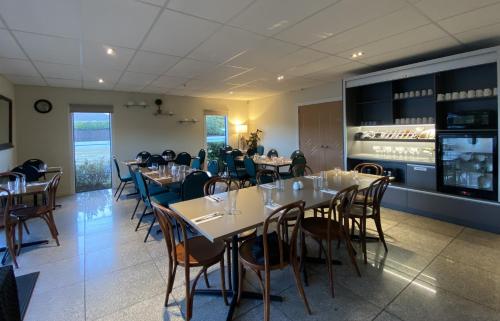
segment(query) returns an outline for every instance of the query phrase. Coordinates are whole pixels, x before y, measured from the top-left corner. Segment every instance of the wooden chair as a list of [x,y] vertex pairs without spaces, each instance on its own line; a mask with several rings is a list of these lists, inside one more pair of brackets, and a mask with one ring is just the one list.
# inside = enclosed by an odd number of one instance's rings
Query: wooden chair
[[[329,208],[327,216],[315,217],[309,217],[302,220],[301,227],[302,232],[301,236],[302,254],[301,256],[305,257],[306,253],[305,240],[305,236],[310,236],[321,244],[326,240],[326,251],[321,247],[325,253],[329,279],[329,283],[332,297],[334,297],[332,257],[332,240],[345,241],[348,252],[352,263],[356,270],[358,275],[361,276],[359,268],[356,263],[355,254],[349,235],[349,229],[344,224],[345,219],[347,218],[354,199],[358,191],[358,186],[354,185],[337,193],[330,202]],[[305,278],[307,280],[305,265],[302,266]]]
[[[237,300],[240,301],[242,290],[243,272],[243,267],[247,267],[257,275],[263,293],[264,309],[264,320],[269,321],[270,317],[270,272],[278,269],[282,269],[290,265],[293,271],[293,276],[300,295],[304,302],[306,310],[310,315],[311,311],[300,278],[300,269],[297,254],[298,229],[304,216],[304,201],[297,201],[274,210],[266,219],[264,223],[263,231],[263,235],[243,242],[239,249],[239,264],[240,262],[239,288]],[[292,214],[297,223],[293,226],[292,234],[289,242],[285,242],[285,231],[287,227],[286,223],[289,218]],[[276,225],[276,232],[270,233],[270,224]],[[255,256],[256,248],[263,256]],[[261,272],[264,272],[264,280],[262,279]]]
[[[11,212],[13,197],[9,190],[0,187],[0,224],[5,230],[6,247],[11,257],[15,267],[18,268],[18,265],[16,257],[16,226],[18,227],[20,233],[22,233],[22,226],[20,223],[19,218],[14,215],[10,214]],[[19,250],[21,247],[21,241],[19,241],[17,246]]]
[[[20,222],[24,224],[26,221],[37,218],[44,220],[48,227],[52,237],[56,242],[57,246],[61,245],[60,244],[58,238],[58,230],[56,226],[54,218],[53,213],[55,207],[56,193],[62,174],[63,173],[56,173],[52,178],[49,183],[47,194],[47,202],[41,205],[30,207],[21,208],[12,210],[11,213],[19,218]],[[19,229],[19,242],[22,243],[22,229]]]
[[297,164],[293,166],[292,165],[291,171],[293,175],[293,177],[301,177],[307,175],[311,175],[312,173],[312,169],[308,166],[305,164]]
[[358,171],[360,173],[371,174],[380,176],[384,174],[384,169],[381,165],[374,163],[361,163],[356,165],[353,169],[354,171]]
[[[154,202],[153,205],[153,211],[156,218],[164,235],[169,257],[168,264],[168,271],[167,288],[165,302],[165,308],[168,304],[168,300],[173,288],[177,266],[179,265],[184,267],[185,278],[186,306],[186,320],[190,320],[192,316],[194,293],[197,283],[202,273],[206,273],[208,268],[218,263],[220,264],[221,282],[221,291],[226,305],[228,304],[225,292],[224,259],[225,244],[221,241],[212,242],[202,236],[197,236],[189,238],[184,220],[171,210]],[[194,279],[192,285],[190,285],[190,269],[194,267],[202,267]],[[180,240],[176,241],[174,234],[174,225],[180,226],[182,236]]]
[[[232,189],[232,185],[237,189],[239,188],[237,184],[233,184],[232,180],[220,177],[214,177],[205,183],[204,190],[205,196],[212,195],[218,193],[227,192]],[[230,288],[232,288],[231,251],[231,237],[224,240],[227,249],[226,254],[227,265],[228,283]],[[255,228],[238,234],[238,240],[240,243],[257,235],[257,229]]]
[[277,172],[273,170],[267,169],[262,169],[257,171],[256,178],[256,184],[258,185],[275,182],[276,180],[280,179]]
[[389,184],[390,180],[389,178],[384,176],[371,183],[364,193],[362,203],[355,202],[351,208],[349,216],[352,222],[351,230],[351,234],[354,235],[354,228],[356,224],[359,230],[364,258],[364,262],[367,263],[366,244],[366,222],[368,218],[373,219],[375,223],[379,237],[383,244],[386,252],[388,251],[381,224],[380,211],[381,202],[384,194]]

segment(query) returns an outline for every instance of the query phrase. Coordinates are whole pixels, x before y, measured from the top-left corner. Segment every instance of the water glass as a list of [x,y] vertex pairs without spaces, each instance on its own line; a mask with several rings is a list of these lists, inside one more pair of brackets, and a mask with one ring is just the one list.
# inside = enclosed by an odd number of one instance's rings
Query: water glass
[[314,190],[320,190],[322,187],[322,181],[321,177],[314,177],[313,180],[313,186]]
[[279,179],[275,181],[275,185],[277,189],[281,191],[284,190],[284,180],[280,179]]
[[158,170],[158,163],[152,163],[151,166],[153,170]]
[[227,214],[234,215],[239,213],[241,211],[237,210],[237,205],[236,207],[237,201],[238,191],[232,191],[234,192],[229,191],[227,192],[226,193],[226,207],[225,209]]
[[334,170],[334,174],[335,176],[339,176],[340,175],[342,171],[341,168],[337,167],[335,167]]

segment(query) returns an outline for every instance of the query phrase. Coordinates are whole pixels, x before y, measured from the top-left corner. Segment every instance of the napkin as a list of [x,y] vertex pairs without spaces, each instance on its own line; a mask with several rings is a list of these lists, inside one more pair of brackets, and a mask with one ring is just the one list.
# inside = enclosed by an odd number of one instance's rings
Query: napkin
[[339,192],[338,191],[330,189],[321,189],[320,191],[324,193],[326,193],[335,195]]
[[269,205],[264,206],[267,208],[274,211],[275,210],[281,207],[283,205],[281,205],[277,203],[273,203]]
[[307,179],[312,179],[319,178],[319,176],[309,175],[305,176],[302,176]]
[[198,224],[205,223],[219,218],[223,217],[224,213],[220,212],[215,212],[193,219],[192,221],[193,223]]
[[258,185],[262,188],[271,189],[273,189],[277,187],[273,184],[268,183],[266,184]]

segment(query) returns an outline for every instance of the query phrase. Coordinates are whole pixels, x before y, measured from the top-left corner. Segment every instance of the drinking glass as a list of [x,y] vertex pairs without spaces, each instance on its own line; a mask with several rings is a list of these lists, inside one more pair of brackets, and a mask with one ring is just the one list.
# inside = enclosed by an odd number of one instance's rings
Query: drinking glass
[[322,187],[322,179],[319,177],[314,177],[313,180],[313,186],[314,190],[320,190]]
[[281,191],[284,190],[284,180],[280,179],[279,179],[275,181],[275,185],[277,189]]
[[151,165],[153,170],[158,170],[158,163],[152,163]]
[[266,188],[264,188],[262,192],[262,195],[265,207],[266,206],[271,206],[273,203],[272,193],[272,189]]

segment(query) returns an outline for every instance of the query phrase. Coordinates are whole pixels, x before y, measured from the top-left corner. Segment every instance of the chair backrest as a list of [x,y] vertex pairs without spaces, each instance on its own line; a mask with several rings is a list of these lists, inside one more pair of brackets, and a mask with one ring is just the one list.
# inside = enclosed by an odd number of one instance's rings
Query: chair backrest
[[246,154],[247,156],[251,157],[255,155],[257,151],[256,150],[255,148],[248,148]]
[[174,160],[176,156],[176,153],[172,150],[168,150],[168,149],[162,152],[162,156],[166,156],[168,160]]
[[191,163],[191,168],[199,170],[203,169],[201,167],[201,163],[199,158],[195,158],[197,159],[193,159]]
[[353,185],[338,192],[331,200],[329,206],[327,225],[327,242],[332,239],[331,231],[332,233],[332,228],[331,226],[333,221],[339,222],[341,227],[345,226],[344,225],[344,219],[348,219],[350,209],[358,192],[358,185]]
[[181,165],[190,166],[191,162],[191,156],[189,153],[185,152],[182,152],[178,154],[175,160],[175,163],[179,165]]
[[212,177],[220,175],[219,174],[219,161],[217,160],[213,160],[209,161],[207,168],[210,173],[211,173]]
[[134,173],[134,174],[136,178],[137,187],[139,191],[139,194],[146,207],[151,207],[151,204],[149,192],[147,185],[143,176],[141,172],[137,169],[136,169]]
[[206,155],[206,153],[205,149],[200,149],[198,153],[198,159],[200,160],[200,164],[203,165],[205,161]]
[[194,171],[186,176],[181,186],[181,196],[182,200],[188,200],[198,198],[204,196],[204,186],[206,182],[210,179],[207,173],[203,171]]
[[117,177],[121,180],[122,180],[119,164],[117,159],[116,156],[113,156],[113,162],[114,162],[117,173]]
[[42,176],[39,172],[38,169],[30,165],[20,165],[22,166],[18,166],[11,170],[11,172],[15,172],[24,174],[27,182],[31,182],[36,181]]
[[230,174],[237,175],[237,169],[235,164],[234,157],[231,153],[230,153],[226,155],[226,162],[228,170]]
[[296,164],[291,167],[291,171],[293,176],[296,177],[301,177],[307,175],[311,175],[312,173],[312,171],[310,167],[305,164]]
[[247,157],[245,157],[244,160],[244,165],[246,172],[251,178],[255,178],[257,174],[257,172],[256,167],[254,162],[251,158]]
[[267,156],[268,157],[278,157],[279,155],[276,149],[272,149],[268,151]]
[[292,158],[292,161],[295,157],[299,156],[303,156],[304,158],[304,154],[301,150],[297,149],[298,150],[293,151],[290,157],[291,160]]
[[234,149],[229,145],[227,145],[224,147],[225,151],[231,151]]
[[384,170],[382,166],[378,164],[374,163],[360,163],[355,166],[353,170],[363,173],[377,175],[383,175]]
[[[388,186],[390,182],[390,178],[386,176],[379,178],[370,184],[370,185],[364,192],[364,199],[363,204],[365,209],[368,207],[372,207],[374,214],[379,214],[381,202]],[[364,215],[366,215],[366,211],[364,211]]]
[[[304,216],[305,201],[297,201],[283,206],[273,211],[265,220],[263,228],[263,243],[264,263],[266,274],[270,271],[271,264],[270,259],[269,234],[270,226],[275,225],[275,230],[277,235],[278,249],[279,253],[275,253],[279,258],[279,262],[271,262],[275,265],[279,266],[280,268],[284,267],[288,264],[285,259],[288,256],[291,260],[295,260],[297,256],[297,249],[298,229]],[[292,227],[292,233],[288,239],[288,227]],[[290,240],[287,244],[285,240]],[[287,251],[288,255],[284,253]]]
[[22,173],[16,172],[2,172],[4,173],[0,173],[0,183],[5,183],[9,181],[14,181],[18,179],[24,178],[26,181],[26,175]]
[[258,185],[274,182],[279,179],[278,174],[276,171],[268,169],[264,169],[257,171],[256,177],[256,181]]
[[53,209],[57,208],[56,207],[56,197],[57,191],[62,175],[62,173],[56,173],[52,178],[49,184],[48,189],[48,202],[49,200],[48,206]]
[[234,157],[243,156],[243,152],[241,150],[237,149],[233,149],[231,155]]
[[[180,216],[170,209],[154,202],[152,204],[155,217],[159,223],[161,229],[164,236],[170,261],[171,262],[177,262],[178,257],[176,244],[182,242],[184,246],[183,249],[185,253],[183,262],[185,267],[189,267],[190,249],[190,242],[184,242],[188,239],[188,235],[185,221]],[[174,233],[174,229],[180,228],[181,234],[181,238],[177,242]]]
[[264,155],[264,146],[262,145],[258,145],[256,148],[256,152],[260,155]]
[[0,227],[4,227],[8,225],[10,221],[10,216],[9,214],[12,204],[13,197],[9,190],[0,187],[0,194],[2,197],[0,200],[0,215],[2,216],[0,222]]
[[211,195],[219,193],[227,192],[230,190],[234,190],[239,189],[238,185],[237,183],[233,183],[234,181],[230,179],[226,178],[218,177],[213,177],[208,180],[205,184],[203,188],[205,197],[206,196]]
[[147,166],[151,166],[154,162],[155,163],[159,165],[166,165],[167,163],[163,157],[161,157],[163,156],[158,154],[154,154],[150,156],[147,161]]
[[38,169],[39,169],[46,164],[46,163],[39,159],[29,159],[22,164],[25,165],[30,165]]
[[132,179],[132,181],[137,192],[139,192],[139,190],[136,176],[135,172],[132,167],[131,165],[126,166],[128,167],[129,173]]
[[148,152],[146,151],[143,151],[139,152],[136,156],[136,158],[140,157],[143,161],[144,162],[148,161],[146,160],[152,155]]

